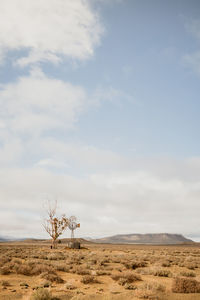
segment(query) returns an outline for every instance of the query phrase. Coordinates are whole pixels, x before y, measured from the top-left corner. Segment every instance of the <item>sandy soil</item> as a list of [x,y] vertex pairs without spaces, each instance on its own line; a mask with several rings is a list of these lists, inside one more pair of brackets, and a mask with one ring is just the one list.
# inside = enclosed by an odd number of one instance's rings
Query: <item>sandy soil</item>
[[[126,245],[115,245],[93,244],[81,245],[88,249],[74,250],[70,250],[63,244],[59,245],[57,250],[51,250],[48,244],[37,243],[33,244],[17,243],[0,243],[0,300],[19,299],[33,299],[34,294],[38,293],[38,290],[44,290],[49,291],[53,298],[44,298],[48,300],[49,299],[98,299],[105,300],[114,299],[127,300],[131,299],[190,300],[195,300],[200,299],[200,247],[196,245],[168,246]],[[178,287],[180,290],[176,292],[177,285],[176,278],[184,278],[187,286],[187,290],[183,287]],[[194,290],[190,290],[192,286],[196,286]],[[43,298],[34,298],[39,300]]]

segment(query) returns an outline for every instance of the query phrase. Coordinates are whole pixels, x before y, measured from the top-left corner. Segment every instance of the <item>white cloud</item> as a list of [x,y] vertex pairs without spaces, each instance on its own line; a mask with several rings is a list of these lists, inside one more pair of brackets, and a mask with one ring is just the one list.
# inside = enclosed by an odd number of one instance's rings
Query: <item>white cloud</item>
[[[46,195],[51,195],[51,198],[58,199],[60,210],[69,215],[76,214],[81,223],[81,229],[76,233],[81,236],[102,236],[116,233],[147,232],[178,232],[188,235],[198,236],[200,184],[199,172],[200,165],[195,163],[200,158],[194,158],[187,161],[176,162],[181,168],[175,168],[176,172],[174,174],[174,160],[168,161],[168,165],[163,161],[154,162],[152,167],[143,168],[133,167],[134,163],[130,161],[130,166],[126,170],[104,171],[83,177],[72,175],[54,173],[44,169],[46,166],[35,167],[30,169],[15,168],[9,169],[0,168],[0,192],[1,206],[0,218],[4,220],[1,226],[1,233],[7,235],[13,233],[17,236],[34,236],[35,231],[38,237],[45,237],[41,224],[42,213],[41,212]],[[14,221],[11,226],[9,222],[9,216],[15,211]],[[29,228],[25,227],[27,220],[29,217]]]
[[59,63],[64,57],[68,57],[80,60],[86,59],[93,55],[95,46],[99,44],[103,29],[98,16],[90,6],[88,0],[78,0],[74,1],[68,0],[6,0],[0,0],[0,53],[5,54],[9,51],[18,50],[27,51],[27,56],[23,56],[16,62],[22,66],[41,61],[49,61],[53,63]]
[[58,128],[67,129],[73,127],[79,115],[87,105],[86,100],[86,94],[83,88],[71,84],[60,80],[49,78],[38,69],[34,69],[29,76],[20,77],[16,82],[8,84],[2,85],[0,91],[0,105],[1,131],[8,131],[14,134],[23,134],[40,135],[46,130],[56,129]]
[[68,168],[68,165],[64,162],[63,161],[50,158],[45,158],[47,159],[43,159],[39,161],[36,163],[36,167],[40,167],[55,168]]
[[[52,138],[42,134],[47,130],[54,128],[63,129],[71,128],[81,112],[87,108],[86,93],[82,88],[45,76],[39,69],[34,69],[29,76],[20,78],[14,84],[1,85],[0,96],[0,110],[1,114],[0,135],[3,142],[0,147],[0,198],[1,208],[0,217],[1,235],[32,236],[37,232],[37,236],[45,237],[41,224],[41,213],[42,205],[45,199],[44,195],[50,194],[53,198],[57,198],[66,215],[77,214],[82,224],[78,235],[93,236],[101,236],[122,232],[179,232],[198,236],[200,184],[200,158],[196,157],[185,161],[178,161],[170,159],[150,160],[140,160],[128,159],[116,153],[79,143],[67,143],[56,137]],[[40,118],[45,119],[44,123],[39,122]],[[29,228],[25,225],[29,219]],[[12,222],[8,222],[12,216]]]
[[[73,85],[68,82],[48,77],[38,68],[33,68],[29,75],[20,77],[13,83],[2,84],[0,87],[0,135],[1,139],[0,150],[1,155],[0,160],[1,166],[12,165],[20,165],[39,166],[62,169],[70,167],[86,169],[86,172],[97,171],[113,168],[120,168],[124,165],[129,164],[121,156],[106,149],[99,149],[91,145],[85,145],[84,143],[72,142],[71,143],[62,141],[63,134],[73,129],[81,114],[86,112],[89,108],[97,103],[102,104],[104,100],[113,102],[121,100],[120,95],[125,96],[122,92],[114,89],[114,88],[102,90],[94,93],[95,97],[90,97],[82,87]],[[52,130],[54,133],[54,139],[52,136]]]
[[91,173],[91,171],[96,171],[120,168],[129,163],[124,158],[118,154],[108,150],[104,149],[100,149],[96,147],[83,144],[79,143],[68,143],[57,140],[53,138],[46,138],[39,140],[38,144],[40,148],[40,152],[47,157],[49,157],[54,161],[58,161],[57,156],[65,164],[75,169],[83,170],[87,173]]
[[15,165],[17,161],[21,159],[23,151],[24,151],[22,142],[21,141],[19,138],[12,137],[12,138],[6,140],[6,141],[0,148],[0,164],[1,168],[3,166],[9,167]]

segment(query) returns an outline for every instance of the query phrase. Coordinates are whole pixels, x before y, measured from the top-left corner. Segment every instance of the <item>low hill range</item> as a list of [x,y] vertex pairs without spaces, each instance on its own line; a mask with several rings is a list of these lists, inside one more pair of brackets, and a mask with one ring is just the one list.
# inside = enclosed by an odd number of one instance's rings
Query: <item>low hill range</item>
[[93,239],[92,242],[99,243],[121,244],[171,244],[184,244],[193,243],[195,242],[190,239],[186,238],[182,235],[180,234],[158,233],[152,233],[154,234],[147,233],[149,234],[120,234],[108,237],[96,239]]
[[[195,242],[190,239],[187,238],[180,234],[158,233],[150,233],[146,234],[120,234],[108,237],[94,239],[90,238],[76,238],[76,241],[80,242],[82,244],[88,244],[92,243],[103,244],[131,244],[162,245],[166,245],[189,244],[195,244]],[[29,244],[36,243],[40,243],[49,244],[51,243],[51,239],[35,239],[33,238],[15,239],[3,237],[0,237],[0,243],[7,242],[14,242],[31,243]],[[61,238],[60,241],[63,244],[67,244],[72,239],[68,238]]]

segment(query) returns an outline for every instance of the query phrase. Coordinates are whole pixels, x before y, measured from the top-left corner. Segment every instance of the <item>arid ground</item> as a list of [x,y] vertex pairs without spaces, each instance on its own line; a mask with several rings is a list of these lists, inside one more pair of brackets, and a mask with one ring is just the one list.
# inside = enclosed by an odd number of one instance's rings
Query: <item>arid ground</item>
[[57,250],[51,250],[49,244],[35,243],[0,243],[0,300],[19,299],[32,299],[36,300],[61,299],[103,299],[128,299],[134,299],[187,300],[195,300],[200,299],[200,246],[197,244],[191,245],[169,246],[125,245],[91,244],[81,245],[86,248],[79,250],[71,250],[67,248],[65,244],[59,244]]

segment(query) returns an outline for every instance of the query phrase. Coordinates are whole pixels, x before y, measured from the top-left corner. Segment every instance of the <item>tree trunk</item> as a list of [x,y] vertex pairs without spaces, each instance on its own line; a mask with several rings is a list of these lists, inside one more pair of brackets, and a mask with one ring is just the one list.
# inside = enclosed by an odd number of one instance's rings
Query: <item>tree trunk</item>
[[57,240],[55,239],[53,239],[52,243],[53,249],[56,249],[57,247]]

